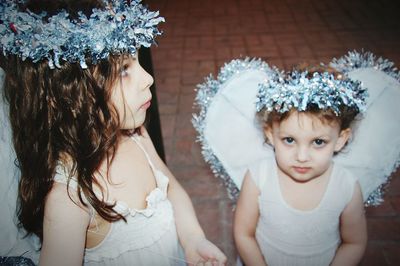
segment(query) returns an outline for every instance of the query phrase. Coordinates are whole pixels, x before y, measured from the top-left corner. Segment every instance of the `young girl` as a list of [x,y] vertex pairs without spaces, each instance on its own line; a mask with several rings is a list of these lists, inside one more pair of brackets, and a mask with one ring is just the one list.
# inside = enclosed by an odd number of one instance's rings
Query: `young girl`
[[[19,1],[18,5],[11,1],[2,1],[0,8],[0,28],[2,57],[1,66],[5,72],[4,90],[9,112],[17,164],[20,170],[18,219],[28,234],[37,236],[41,242],[39,265],[160,265],[173,265],[205,263],[216,265],[224,264],[226,259],[223,253],[206,239],[197,219],[189,197],[158,156],[150,138],[143,125],[152,97],[149,89],[154,79],[143,70],[138,61],[139,46],[151,46],[155,36],[161,34],[155,26],[164,19],[158,17],[158,12],[150,12],[137,1]],[[3,254],[6,243],[2,243],[2,256],[22,255],[13,253],[13,247]]]
[[[257,97],[259,84],[271,79],[277,79],[276,75],[283,77],[283,73],[275,67],[271,67],[261,59],[253,58],[241,58],[225,63],[215,78],[211,75],[207,77],[203,83],[199,84],[195,104],[199,111],[193,114],[192,122],[199,135],[198,140],[201,144],[204,158],[210,165],[215,176],[221,179],[227,187],[228,195],[233,201],[237,200],[242,182],[249,165],[257,161],[265,159],[273,160],[275,156],[274,152],[270,145],[266,145],[264,134],[255,118]],[[353,124],[352,141],[345,151],[334,156],[334,162],[343,166],[357,177],[362,190],[365,206],[377,206],[383,202],[383,195],[390,182],[392,174],[400,164],[400,140],[398,132],[400,131],[400,110],[398,106],[400,99],[400,73],[393,62],[387,59],[377,56],[370,52],[350,51],[338,59],[334,58],[328,65],[331,69],[352,80],[361,82],[361,86],[368,91],[369,96],[366,103],[366,110],[363,115],[363,119]],[[387,117],[392,117],[392,122],[388,123]]]
[[265,159],[251,164],[245,175],[237,204],[234,221],[234,230],[235,242],[239,253],[245,265],[357,265],[361,259],[367,242],[366,221],[364,214],[362,193],[358,181],[348,170],[333,162],[333,156],[345,146],[351,134],[350,126],[357,114],[365,108],[366,93],[359,84],[351,81],[338,79],[328,72],[312,73],[294,71],[283,79],[281,75],[275,75],[260,87],[257,106],[258,114],[267,140],[274,148],[275,160]]

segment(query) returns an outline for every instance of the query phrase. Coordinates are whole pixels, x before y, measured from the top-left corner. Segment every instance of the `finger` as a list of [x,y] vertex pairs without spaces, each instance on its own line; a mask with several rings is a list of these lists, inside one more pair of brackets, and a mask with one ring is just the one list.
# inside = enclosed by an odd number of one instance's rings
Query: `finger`
[[214,258],[217,262],[218,264],[215,265],[225,265],[227,261],[227,256],[226,258],[225,254],[220,251],[218,252],[215,254],[214,253]]
[[204,261],[201,259],[200,259],[194,264],[197,266],[204,266]]

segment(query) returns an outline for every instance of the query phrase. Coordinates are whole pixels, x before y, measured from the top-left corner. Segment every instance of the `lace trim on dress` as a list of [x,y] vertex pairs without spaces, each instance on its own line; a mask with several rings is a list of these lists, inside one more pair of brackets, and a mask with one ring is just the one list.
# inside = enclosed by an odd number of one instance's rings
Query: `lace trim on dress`
[[[126,223],[122,220],[112,223],[110,230],[102,242],[95,247],[85,250],[85,262],[92,261],[101,261],[115,258],[119,256],[123,253],[132,252],[151,246],[162,238],[171,228],[174,224],[173,212],[171,207],[169,201],[164,201],[159,204],[159,208],[153,213],[151,217],[139,216],[130,216],[128,215]],[[122,226],[127,227],[123,232],[124,239],[119,238],[121,232],[118,228]]]

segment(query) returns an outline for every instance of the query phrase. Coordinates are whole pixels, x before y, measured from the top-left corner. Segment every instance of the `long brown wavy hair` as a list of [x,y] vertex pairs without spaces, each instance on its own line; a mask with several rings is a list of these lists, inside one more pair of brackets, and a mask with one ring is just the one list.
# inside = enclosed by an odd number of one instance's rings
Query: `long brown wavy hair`
[[[77,180],[79,197],[82,204],[86,205],[82,198],[81,193],[101,217],[109,221],[124,219],[112,209],[112,205],[107,204],[96,196],[93,188],[99,185],[94,176],[100,165],[105,159],[108,164],[112,161],[118,141],[122,134],[131,134],[120,130],[119,116],[114,106],[110,103],[111,89],[119,79],[119,71],[124,55],[114,55],[93,65],[89,63],[88,69],[82,69],[78,63],[72,63],[64,62],[60,68],[50,69],[47,60],[35,63],[28,59],[23,60],[15,55],[5,57],[0,55],[0,66],[5,70],[4,97],[9,104],[10,118],[13,135],[13,142],[17,157],[17,164],[20,169],[18,216],[20,223],[29,234],[34,233],[42,240],[43,234],[43,222],[45,199],[53,185],[56,166],[61,163],[67,164],[71,168],[71,172]],[[72,10],[74,6],[66,8],[62,5],[73,3],[75,1],[46,1],[46,7],[55,10],[53,3],[62,3],[61,8]],[[85,7],[98,7],[98,1],[85,1]],[[36,7],[38,1],[33,1]],[[94,2],[89,6],[87,2]]]

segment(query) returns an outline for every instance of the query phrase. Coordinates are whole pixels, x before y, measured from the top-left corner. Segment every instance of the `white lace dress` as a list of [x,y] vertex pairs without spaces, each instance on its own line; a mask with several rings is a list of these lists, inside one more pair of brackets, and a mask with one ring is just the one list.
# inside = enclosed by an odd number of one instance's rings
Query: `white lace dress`
[[[145,266],[154,265],[160,266],[167,265],[185,265],[184,254],[178,240],[172,206],[167,197],[167,191],[169,180],[167,176],[155,168],[137,137],[133,137],[145,153],[153,171],[156,180],[157,186],[154,190],[150,192],[146,199],[148,206],[144,209],[130,209],[125,202],[120,201],[116,202],[115,210],[126,218],[127,221],[120,220],[112,223],[109,231],[102,242],[95,247],[85,249],[84,261],[84,265],[141,265]],[[62,167],[58,167],[55,179],[56,182],[66,183],[66,174]],[[70,186],[76,186],[76,183],[70,182]]]

